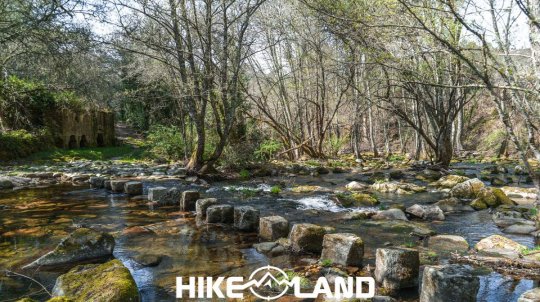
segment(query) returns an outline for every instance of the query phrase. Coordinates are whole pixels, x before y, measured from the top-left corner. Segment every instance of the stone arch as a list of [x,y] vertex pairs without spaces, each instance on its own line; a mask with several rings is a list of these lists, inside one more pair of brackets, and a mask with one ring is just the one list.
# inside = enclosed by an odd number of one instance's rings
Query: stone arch
[[97,136],[96,140],[98,148],[99,147],[104,147],[105,145],[104,137],[103,133],[98,133]]
[[77,148],[78,147],[77,140],[75,136],[76,135],[71,135],[69,139],[68,146],[68,148],[73,149],[73,148]]
[[88,141],[87,143],[86,135],[82,135],[81,137],[79,146],[82,148],[84,148],[88,146]]

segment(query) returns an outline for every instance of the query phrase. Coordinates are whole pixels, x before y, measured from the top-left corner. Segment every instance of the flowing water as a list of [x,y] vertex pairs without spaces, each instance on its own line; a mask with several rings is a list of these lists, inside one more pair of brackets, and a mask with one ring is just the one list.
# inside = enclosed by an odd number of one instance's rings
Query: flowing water
[[[153,209],[144,202],[119,194],[114,194],[101,190],[94,190],[84,186],[59,185],[58,186],[0,193],[0,269],[15,272],[22,272],[20,268],[53,248],[64,237],[77,227],[84,226],[112,233],[116,239],[114,256],[122,261],[130,270],[139,288],[143,301],[174,301],[175,276],[247,276],[256,268],[268,264],[284,268],[291,268],[298,265],[311,256],[295,256],[287,255],[269,258],[255,251],[251,246],[258,241],[256,234],[239,233],[227,226],[213,225],[201,225],[191,213],[178,212],[177,207],[164,207]],[[291,187],[292,183],[316,185],[336,189],[348,182],[349,174],[333,174],[322,177],[305,177],[270,179],[265,182],[221,183],[213,184],[211,188],[193,187],[177,181],[145,182],[145,191],[152,186],[178,186],[182,189],[197,189],[207,197],[216,197],[222,202],[237,205],[250,205],[260,210],[262,215],[282,215],[292,223],[307,222],[333,227],[338,231],[355,233],[361,236],[365,243],[365,263],[373,266],[375,249],[389,244],[398,245],[418,239],[408,234],[412,231],[400,225],[382,224],[368,220],[356,220],[344,219],[350,212],[367,210],[363,208],[345,209],[334,202],[330,193],[296,194],[286,190],[278,196],[268,193],[271,184],[281,183]],[[455,234],[464,236],[471,245],[492,234],[502,234],[494,224],[488,211],[448,215],[446,221],[437,223],[416,222],[417,227],[430,227],[441,234]],[[514,280],[496,273],[482,273],[478,301],[516,301],[520,294],[538,284],[531,280]],[[27,294],[44,301],[48,296],[37,283],[9,273],[0,275],[0,301],[11,301]],[[378,194],[382,204],[402,203],[406,205],[432,203],[442,198],[442,193],[431,192],[402,196],[391,194]],[[33,277],[50,291],[54,285],[55,279],[62,271],[44,272],[23,272]],[[133,260],[138,255],[155,254],[163,256],[157,267],[143,267]],[[532,236],[504,235],[531,248],[534,244]],[[130,233],[126,228],[145,225],[152,230],[150,234]],[[402,293],[403,300],[415,300],[416,290]],[[259,191],[255,197],[250,189]]]

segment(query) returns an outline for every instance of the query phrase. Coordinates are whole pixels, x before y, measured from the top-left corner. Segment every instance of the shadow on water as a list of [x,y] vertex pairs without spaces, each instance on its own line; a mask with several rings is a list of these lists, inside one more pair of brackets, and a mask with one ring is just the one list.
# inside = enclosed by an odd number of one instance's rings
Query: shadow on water
[[[150,208],[144,202],[133,200],[122,194],[111,194],[101,190],[92,190],[85,187],[64,185],[46,188],[0,193],[0,268],[20,272],[20,267],[52,249],[64,237],[78,227],[88,227],[112,233],[116,239],[114,256],[122,261],[130,270],[139,288],[143,301],[174,301],[175,278],[181,276],[249,276],[254,269],[267,264],[288,268],[298,265],[304,256],[282,256],[270,259],[254,250],[251,246],[258,241],[256,234],[239,233],[226,226],[212,225],[197,226],[197,221],[191,214],[178,212],[177,207]],[[350,232],[360,235],[365,243],[365,264],[374,265],[374,250],[388,244],[399,245],[418,239],[411,235],[411,229],[398,225],[381,225],[368,220],[352,220],[343,218],[350,212],[367,210],[364,208],[347,209],[335,204],[331,193],[295,194],[286,190],[278,196],[268,193],[270,186],[252,182],[239,183],[218,183],[210,189],[196,188],[208,197],[217,197],[222,202],[237,205],[250,205],[260,210],[262,215],[282,215],[292,223],[307,222],[333,227],[340,232]],[[414,222],[417,227],[430,227],[442,234],[456,234],[464,236],[471,245],[489,235],[502,233],[491,221],[490,214],[486,211],[449,215],[443,223]],[[518,296],[536,284],[530,280],[515,281],[496,273],[481,275],[481,287],[478,301],[516,301]],[[7,301],[26,295],[42,300],[48,296],[34,283],[26,279],[0,275],[0,296]],[[412,195],[379,194],[380,202],[387,207],[398,202],[407,206],[417,203],[432,203],[442,198],[441,193],[421,193]],[[340,175],[329,175],[322,178],[299,177],[294,180],[298,184],[309,184],[323,186],[334,190],[347,183],[348,174]],[[50,290],[59,272],[38,272],[29,273]],[[162,259],[156,267],[145,267],[134,260],[145,255],[158,255]],[[167,186],[178,185],[185,189],[189,187],[176,181],[145,182],[145,190],[153,186]],[[530,247],[534,244],[531,236],[504,235]],[[152,232],[141,234],[131,234],[125,230],[130,227],[143,225]],[[415,290],[401,293],[404,300],[415,300],[416,294]],[[291,186],[291,180],[285,178],[273,181]],[[242,194],[247,188],[258,192],[247,197]]]

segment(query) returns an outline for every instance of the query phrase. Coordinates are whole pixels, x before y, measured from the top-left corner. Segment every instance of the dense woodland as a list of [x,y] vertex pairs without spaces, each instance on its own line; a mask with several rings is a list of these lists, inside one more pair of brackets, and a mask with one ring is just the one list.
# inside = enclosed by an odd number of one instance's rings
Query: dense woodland
[[96,106],[117,112],[117,118],[144,133],[157,156],[173,160],[182,160],[194,171],[205,172],[219,164],[237,166],[250,161],[283,158],[292,160],[309,158],[324,159],[352,153],[358,159],[368,152],[376,156],[405,155],[413,160],[425,159],[447,167],[454,157],[473,152],[489,157],[515,156],[533,176],[528,159],[540,160],[539,140],[540,114],[539,90],[540,78],[540,4],[537,0],[458,0],[385,0],[375,1],[353,0],[112,0],[94,1],[72,0],[0,0],[0,138],[5,146],[24,137],[47,142],[41,119],[47,108]]

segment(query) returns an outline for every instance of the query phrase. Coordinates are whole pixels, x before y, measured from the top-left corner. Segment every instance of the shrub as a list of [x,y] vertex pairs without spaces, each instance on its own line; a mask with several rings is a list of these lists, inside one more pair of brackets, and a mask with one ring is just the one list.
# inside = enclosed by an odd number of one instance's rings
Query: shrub
[[53,147],[53,138],[47,130],[42,129],[34,133],[29,132],[25,130],[16,130],[0,133],[0,160],[8,160],[25,157],[37,152]]
[[279,151],[283,148],[282,143],[276,140],[269,139],[262,142],[259,147],[255,152],[255,156],[260,160],[265,161],[272,159],[272,157],[276,155],[278,151]]
[[184,142],[180,131],[177,127],[157,125],[151,128],[147,137],[147,142],[148,152],[154,157],[172,160],[182,159],[184,156]]

